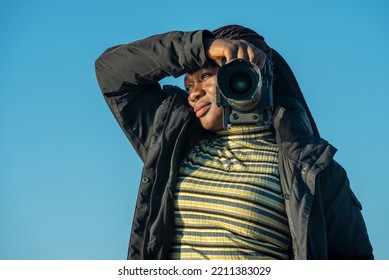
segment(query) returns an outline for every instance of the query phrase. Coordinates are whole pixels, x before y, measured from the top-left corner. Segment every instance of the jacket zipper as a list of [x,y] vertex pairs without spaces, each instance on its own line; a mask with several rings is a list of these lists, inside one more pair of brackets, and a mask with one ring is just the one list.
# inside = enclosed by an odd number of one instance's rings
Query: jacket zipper
[[[150,196],[149,205],[150,205],[150,209],[148,217],[145,225],[145,229],[143,243],[143,256],[145,257],[147,253],[147,247],[149,236],[150,226],[150,222],[151,216],[153,212],[152,205],[153,197],[154,195],[155,185],[158,180],[157,181],[158,175],[158,168],[157,168]],[[170,117],[174,101],[176,97],[174,94],[173,97],[170,103],[168,111],[166,117],[166,119]],[[164,146],[165,141],[163,137],[159,155],[157,161],[157,166],[159,166],[159,164]],[[167,122],[165,121],[162,131],[162,135],[164,135],[166,130]]]

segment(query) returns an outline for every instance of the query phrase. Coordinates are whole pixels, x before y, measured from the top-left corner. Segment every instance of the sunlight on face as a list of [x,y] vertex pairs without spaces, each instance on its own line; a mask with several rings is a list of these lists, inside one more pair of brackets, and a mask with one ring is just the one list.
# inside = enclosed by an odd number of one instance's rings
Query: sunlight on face
[[204,129],[212,131],[218,131],[223,129],[222,120],[222,108],[216,104],[216,92],[217,82],[216,77],[217,67],[212,67],[210,68],[201,69],[192,73],[187,74],[184,81],[185,88],[188,93],[188,104],[192,107],[197,118],[199,118],[200,122]]

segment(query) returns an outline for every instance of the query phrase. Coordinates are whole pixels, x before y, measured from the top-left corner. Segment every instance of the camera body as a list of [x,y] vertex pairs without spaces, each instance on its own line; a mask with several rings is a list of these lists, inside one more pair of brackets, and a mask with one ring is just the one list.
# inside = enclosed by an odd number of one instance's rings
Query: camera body
[[273,66],[271,60],[267,59],[264,67],[262,73],[257,65],[242,59],[235,59],[226,64],[224,62],[217,72],[217,105],[223,107],[223,126],[225,130],[234,125],[261,124],[269,124],[272,116],[273,104],[273,94],[272,90],[273,78]]

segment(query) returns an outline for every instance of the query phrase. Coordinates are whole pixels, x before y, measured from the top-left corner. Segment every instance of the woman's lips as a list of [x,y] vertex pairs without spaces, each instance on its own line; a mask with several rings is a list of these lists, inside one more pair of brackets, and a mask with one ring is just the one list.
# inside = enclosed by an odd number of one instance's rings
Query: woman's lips
[[212,103],[203,101],[204,102],[198,102],[194,107],[194,111],[197,117],[199,118],[206,114],[208,111]]

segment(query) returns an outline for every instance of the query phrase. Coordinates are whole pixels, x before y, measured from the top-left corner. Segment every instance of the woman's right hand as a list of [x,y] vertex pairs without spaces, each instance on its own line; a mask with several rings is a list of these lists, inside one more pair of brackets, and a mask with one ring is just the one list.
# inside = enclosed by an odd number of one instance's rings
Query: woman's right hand
[[262,69],[265,63],[266,59],[266,54],[261,50],[248,42],[244,40],[215,39],[204,39],[204,46],[207,57],[212,60],[221,67],[222,63],[222,59],[225,58],[227,63],[233,59],[240,58],[251,62],[259,66],[260,69]]

